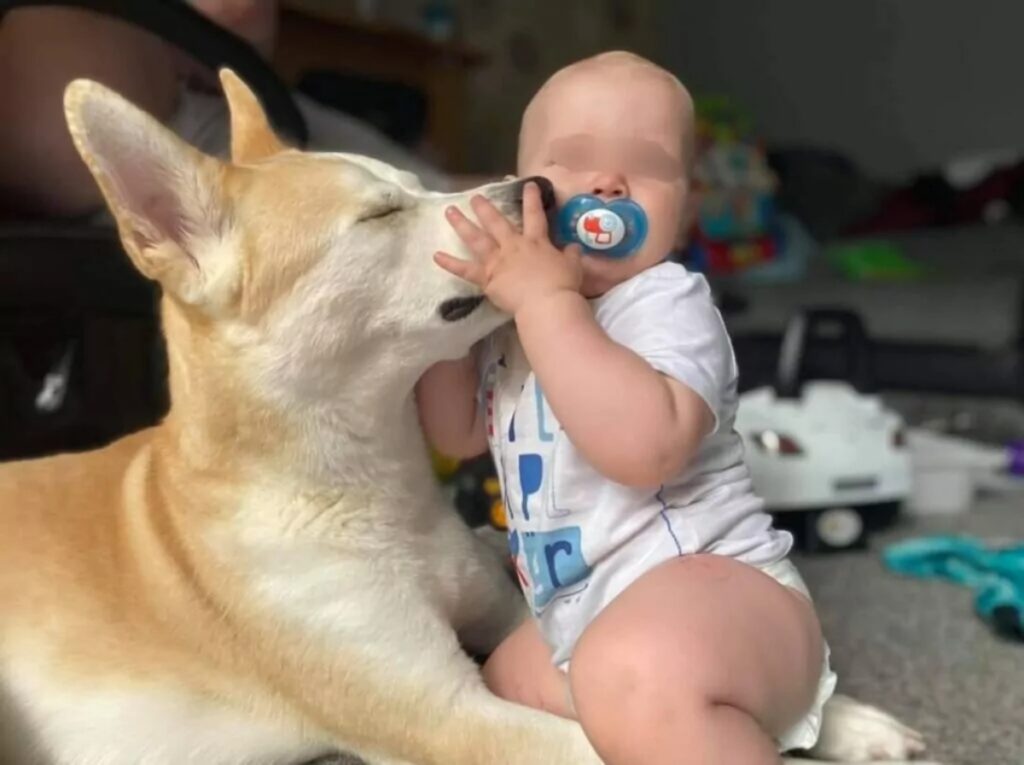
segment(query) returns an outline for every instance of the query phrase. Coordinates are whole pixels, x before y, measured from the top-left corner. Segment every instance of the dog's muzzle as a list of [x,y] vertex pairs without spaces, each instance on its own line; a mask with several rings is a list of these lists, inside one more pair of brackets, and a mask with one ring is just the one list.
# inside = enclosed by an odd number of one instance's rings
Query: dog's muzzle
[[[515,215],[517,220],[521,217],[524,189],[529,182],[536,183],[541,193],[542,206],[547,214],[551,215],[555,208],[555,194],[551,182],[546,178],[535,176],[515,181],[507,186],[502,196],[491,199],[507,214]],[[484,301],[484,296],[454,298],[444,301],[438,308],[439,315],[445,322],[455,322],[470,316]]]
[[445,301],[438,307],[438,312],[443,321],[450,322],[455,322],[467,317],[475,311],[484,301],[484,296],[476,296],[474,297],[467,297],[453,298]]

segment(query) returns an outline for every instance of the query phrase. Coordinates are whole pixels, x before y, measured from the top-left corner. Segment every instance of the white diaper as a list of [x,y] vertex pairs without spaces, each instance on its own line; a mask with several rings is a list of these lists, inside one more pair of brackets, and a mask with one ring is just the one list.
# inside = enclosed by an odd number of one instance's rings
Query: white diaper
[[[834,693],[838,678],[831,668],[829,659],[831,650],[826,642],[824,648],[822,671],[815,700],[810,710],[805,717],[779,738],[779,747],[781,752],[799,749],[804,750],[809,749],[817,743],[820,734],[824,705]],[[802,577],[791,561],[785,559],[778,562],[761,567],[761,570],[785,586],[797,591],[810,599],[810,594]]]
[[[826,642],[824,646],[823,664],[816,697],[810,710],[800,721],[778,739],[779,752],[810,749],[817,743],[821,729],[824,706],[833,694],[837,683],[837,675],[832,671],[829,660],[830,654],[829,646]],[[810,600],[811,596],[803,579],[794,565],[787,558],[758,568],[782,584],[802,594]],[[569,662],[565,661],[557,667],[562,671],[568,672]],[[570,709],[575,708],[570,694],[569,703]]]

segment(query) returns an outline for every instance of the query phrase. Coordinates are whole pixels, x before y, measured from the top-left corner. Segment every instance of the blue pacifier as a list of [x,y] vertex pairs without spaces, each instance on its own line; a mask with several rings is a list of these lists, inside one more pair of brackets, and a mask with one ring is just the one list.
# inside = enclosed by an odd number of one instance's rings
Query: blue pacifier
[[636,252],[644,242],[648,230],[647,217],[641,206],[629,198],[615,199],[607,202],[593,195],[583,194],[570,198],[557,215],[556,234],[559,244],[563,246],[575,243],[582,246],[584,254],[600,256],[612,259],[624,259]]

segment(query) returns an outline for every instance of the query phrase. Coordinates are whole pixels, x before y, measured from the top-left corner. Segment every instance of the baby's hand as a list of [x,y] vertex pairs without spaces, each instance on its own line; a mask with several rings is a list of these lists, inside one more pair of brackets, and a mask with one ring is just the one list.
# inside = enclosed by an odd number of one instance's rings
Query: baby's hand
[[527,303],[563,291],[580,292],[583,276],[580,249],[574,245],[561,251],[550,242],[540,192],[536,184],[530,182],[524,190],[523,209],[523,229],[522,234],[487,200],[481,196],[472,197],[471,205],[482,225],[476,225],[454,206],[446,211],[448,220],[472,254],[473,260],[465,261],[443,252],[435,253],[435,262],[455,275],[480,286],[488,298],[500,309],[514,316]]

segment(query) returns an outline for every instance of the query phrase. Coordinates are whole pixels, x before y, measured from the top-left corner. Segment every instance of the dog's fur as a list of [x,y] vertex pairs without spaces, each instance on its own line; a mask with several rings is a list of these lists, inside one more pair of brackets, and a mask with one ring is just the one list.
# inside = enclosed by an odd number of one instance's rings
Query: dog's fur
[[[339,748],[355,751],[372,763],[458,765],[570,765],[599,762],[577,724],[502,701],[488,693],[464,649],[489,652],[523,615],[500,560],[447,508],[433,481],[411,394],[415,382],[430,363],[459,356],[505,319],[486,303],[457,322],[441,318],[444,301],[475,296],[473,289],[433,265],[432,251],[462,251],[442,212],[447,204],[465,205],[469,197],[426,193],[412,177],[364,157],[289,151],[275,138],[254,96],[236,77],[223,73],[233,130],[230,163],[203,156],[115,94],[94,83],[75,81],[66,92],[66,112],[75,144],[103,190],[129,256],[144,275],[161,282],[173,404],[164,422],[92,453],[0,466],[0,761],[19,765],[295,763]],[[886,716],[865,736],[857,729],[877,713],[848,700],[831,708],[825,754],[876,756],[905,757],[914,738]],[[509,181],[480,189],[512,217],[519,213],[521,186]]]

